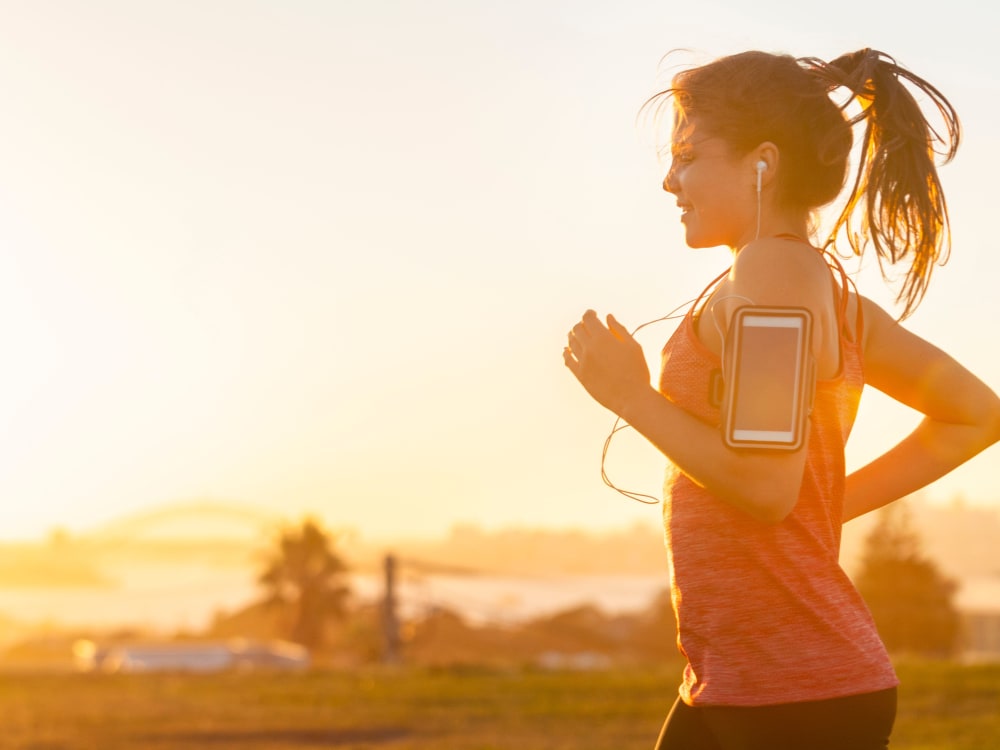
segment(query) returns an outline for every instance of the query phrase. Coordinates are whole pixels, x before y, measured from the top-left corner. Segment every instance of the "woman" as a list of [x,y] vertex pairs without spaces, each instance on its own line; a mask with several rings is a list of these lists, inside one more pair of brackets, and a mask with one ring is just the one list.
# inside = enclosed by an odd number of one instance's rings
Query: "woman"
[[[901,264],[907,271],[900,295],[904,318],[920,303],[933,267],[948,251],[947,211],[934,164],[934,143],[943,142],[949,159],[958,143],[958,117],[940,92],[878,51],[864,50],[828,62],[748,51],[681,73],[645,106],[657,115],[672,110],[671,164],[662,187],[676,198],[689,247],[728,246],[733,251],[733,266],[705,290],[664,348],[659,390],[653,388],[640,346],[616,319],[588,311],[570,333],[563,360],[592,397],[637,429],[669,459],[664,516],[679,648],[688,661],[680,691],[656,746],[662,750],[775,748],[886,748],[895,715],[897,678],[866,607],[838,563],[841,524],[925,486],[1000,439],[1000,398],[944,352],[904,329],[886,312],[854,291],[829,248],[837,236],[846,233],[856,254],[872,246],[881,262]],[[812,320],[811,348],[816,376],[805,445],[794,450],[728,448],[720,430],[720,407],[712,396],[712,376],[720,368],[730,321],[738,307],[749,305],[808,309]],[[868,465],[845,477],[843,449],[865,382],[925,415],[915,431]],[[845,186],[855,123],[865,124],[860,161],[842,212],[822,249],[810,242],[811,214],[838,197]],[[929,98],[946,124],[940,140],[909,90],[910,85]],[[829,96],[846,90],[862,107],[853,120]]]

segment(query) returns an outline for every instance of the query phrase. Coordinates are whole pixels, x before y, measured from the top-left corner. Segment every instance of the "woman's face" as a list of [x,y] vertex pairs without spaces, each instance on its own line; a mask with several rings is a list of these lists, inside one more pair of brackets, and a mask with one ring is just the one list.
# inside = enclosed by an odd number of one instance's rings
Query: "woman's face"
[[737,249],[753,239],[756,229],[757,198],[756,193],[756,176],[750,155],[736,156],[725,141],[709,133],[693,118],[676,125],[673,131],[671,148],[672,162],[663,183],[664,190],[676,196],[687,243],[692,249],[725,245]]

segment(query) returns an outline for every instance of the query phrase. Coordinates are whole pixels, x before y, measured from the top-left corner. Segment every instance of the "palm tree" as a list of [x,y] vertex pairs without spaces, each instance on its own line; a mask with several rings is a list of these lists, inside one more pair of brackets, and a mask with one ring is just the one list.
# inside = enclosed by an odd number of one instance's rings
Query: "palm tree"
[[288,639],[315,650],[322,645],[325,625],[329,619],[343,617],[350,591],[344,580],[348,567],[334,550],[334,538],[313,519],[306,519],[300,527],[283,529],[258,578],[258,584],[265,589],[265,604],[282,607],[289,615],[287,626]]

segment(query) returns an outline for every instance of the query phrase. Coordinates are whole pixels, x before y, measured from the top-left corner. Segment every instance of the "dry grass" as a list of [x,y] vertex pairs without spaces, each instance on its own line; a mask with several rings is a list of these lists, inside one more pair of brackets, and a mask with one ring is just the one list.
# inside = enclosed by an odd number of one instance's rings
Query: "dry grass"
[[[0,680],[0,747],[36,750],[147,748],[154,750],[198,749],[299,750],[310,748],[366,748],[372,750],[477,750],[516,748],[523,750],[601,750],[651,747],[675,693],[677,668],[576,673],[523,670],[454,670],[374,669],[347,673],[316,671],[299,674],[135,675],[75,675],[37,674],[5,675]],[[904,683],[893,750],[967,750],[1000,747],[1000,668],[914,663],[899,667]]]

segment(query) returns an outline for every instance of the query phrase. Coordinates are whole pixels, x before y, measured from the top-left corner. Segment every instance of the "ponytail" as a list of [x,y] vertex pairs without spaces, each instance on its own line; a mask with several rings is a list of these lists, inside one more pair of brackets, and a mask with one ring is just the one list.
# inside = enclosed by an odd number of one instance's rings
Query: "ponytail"
[[[935,264],[946,263],[950,250],[950,229],[946,202],[934,162],[938,154],[945,164],[954,157],[960,141],[960,123],[954,108],[935,86],[898,65],[894,59],[876,50],[865,49],[825,62],[810,57],[798,61],[830,90],[843,86],[852,93],[844,108],[857,99],[862,111],[849,121],[851,125],[865,121],[858,168],[849,197],[828,238],[829,247],[843,230],[854,253],[861,256],[869,243],[873,245],[884,278],[888,278],[887,266],[903,261],[910,263],[896,301],[904,305],[902,319],[910,315],[924,296]],[[928,96],[945,125],[943,137],[931,127],[906,83]]]

